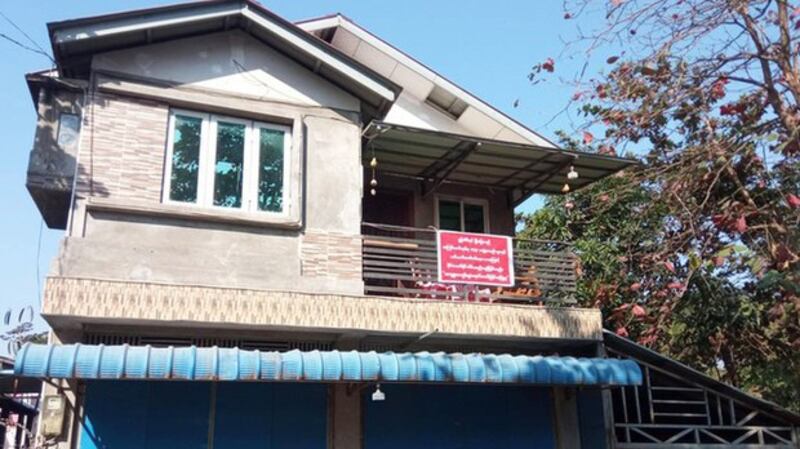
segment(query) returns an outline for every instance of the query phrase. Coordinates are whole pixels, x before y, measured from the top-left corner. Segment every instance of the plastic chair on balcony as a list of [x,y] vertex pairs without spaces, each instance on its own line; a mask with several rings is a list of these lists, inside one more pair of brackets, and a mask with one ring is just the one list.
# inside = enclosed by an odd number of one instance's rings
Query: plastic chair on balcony
[[410,288],[402,287],[408,290],[416,290],[412,297],[416,298],[438,300],[457,300],[459,296],[452,293],[458,293],[455,285],[441,283],[437,281],[437,277],[433,271],[427,268],[421,267],[421,262],[419,258],[415,258],[409,261],[409,267],[413,284]]
[[[499,301],[520,302],[518,301],[530,302],[536,298],[542,298],[542,292],[539,283],[536,267],[532,264],[527,267],[524,273],[515,277],[515,286],[511,287],[499,287],[495,289],[493,296],[495,301]],[[537,302],[541,304],[542,300]]]

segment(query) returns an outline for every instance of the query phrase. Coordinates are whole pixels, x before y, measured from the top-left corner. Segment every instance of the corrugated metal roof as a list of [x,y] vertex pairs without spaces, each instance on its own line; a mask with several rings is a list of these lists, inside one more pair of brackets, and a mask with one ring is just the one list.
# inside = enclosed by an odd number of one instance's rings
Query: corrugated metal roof
[[264,352],[240,350],[236,348],[199,348],[194,346],[158,348],[149,346],[59,345],[26,344],[16,357],[14,375],[43,378],[185,380],[262,381],[312,381],[327,382],[350,381],[487,383],[504,383],[550,385],[640,385],[643,374],[637,364],[631,361],[615,359],[544,356],[444,353],[420,353],[313,351]]
[[[381,122],[373,122],[363,131],[370,148],[362,153],[367,164],[374,154],[378,161],[378,169],[386,173],[416,178],[435,183],[439,181],[482,186],[511,191],[515,206],[534,193],[561,194],[563,185],[568,182],[573,191],[620,171],[630,166],[640,164],[637,160],[598,154],[571,151],[442,132]],[[567,180],[567,174],[572,166],[579,175],[577,179]]]

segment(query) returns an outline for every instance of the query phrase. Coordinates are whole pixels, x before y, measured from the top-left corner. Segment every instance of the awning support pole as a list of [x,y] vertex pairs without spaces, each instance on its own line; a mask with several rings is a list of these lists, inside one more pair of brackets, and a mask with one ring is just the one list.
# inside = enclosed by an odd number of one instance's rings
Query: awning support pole
[[[535,192],[539,187],[551,179],[555,176],[564,168],[569,165],[573,163],[576,158],[575,157],[571,157],[554,168],[554,170],[550,172],[550,174],[539,181],[532,187],[528,188],[524,187],[529,183],[536,180],[536,178],[523,182],[519,187],[521,191],[521,195],[520,198],[526,198],[526,195],[531,192]],[[521,201],[517,201],[514,205],[516,207]]]
[[[430,189],[427,189],[424,180],[422,186],[422,197],[424,198],[431,193],[435,191],[446,181],[448,177],[467,157],[481,146],[481,142],[470,142],[465,144],[463,149],[457,150],[461,152],[446,165],[443,168],[439,169],[432,175],[435,179],[433,184]],[[424,178],[428,178],[427,172],[436,165],[436,162],[424,170],[422,174]]]

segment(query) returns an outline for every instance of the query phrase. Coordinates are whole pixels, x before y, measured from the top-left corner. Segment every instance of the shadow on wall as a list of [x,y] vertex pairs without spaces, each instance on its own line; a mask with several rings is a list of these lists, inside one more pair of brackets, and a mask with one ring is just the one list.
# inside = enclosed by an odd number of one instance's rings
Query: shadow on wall
[[[76,175],[77,154],[79,146],[80,116],[73,110],[63,110],[63,101],[50,98],[50,102],[40,106],[34,145],[29,155],[26,183],[27,188],[48,227],[52,229],[66,229]],[[99,195],[109,195],[108,189],[101,183],[96,183],[91,189]],[[81,167],[77,174],[85,177],[89,174]]]

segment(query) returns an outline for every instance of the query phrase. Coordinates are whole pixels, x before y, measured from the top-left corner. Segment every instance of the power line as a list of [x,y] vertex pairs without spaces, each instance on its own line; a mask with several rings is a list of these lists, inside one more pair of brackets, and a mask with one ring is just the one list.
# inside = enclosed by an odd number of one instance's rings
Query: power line
[[52,56],[35,40],[12,20],[2,12],[0,10],[0,16],[27,39],[31,43],[37,48],[34,48],[24,44],[12,38],[5,34],[0,33],[0,37],[4,38],[26,50],[45,56],[54,64],[56,64]]
[[14,44],[28,51],[45,56],[53,63],[55,64],[54,59],[47,53],[35,48],[26,45],[18,41],[3,33],[0,33],[0,38],[5,39]]
[[39,229],[37,242],[36,257],[36,265],[35,269],[36,275],[36,279],[37,295],[40,302],[40,309],[41,309],[43,298],[41,292],[41,285],[40,264],[41,256],[42,238],[44,221],[45,220],[41,219]]

